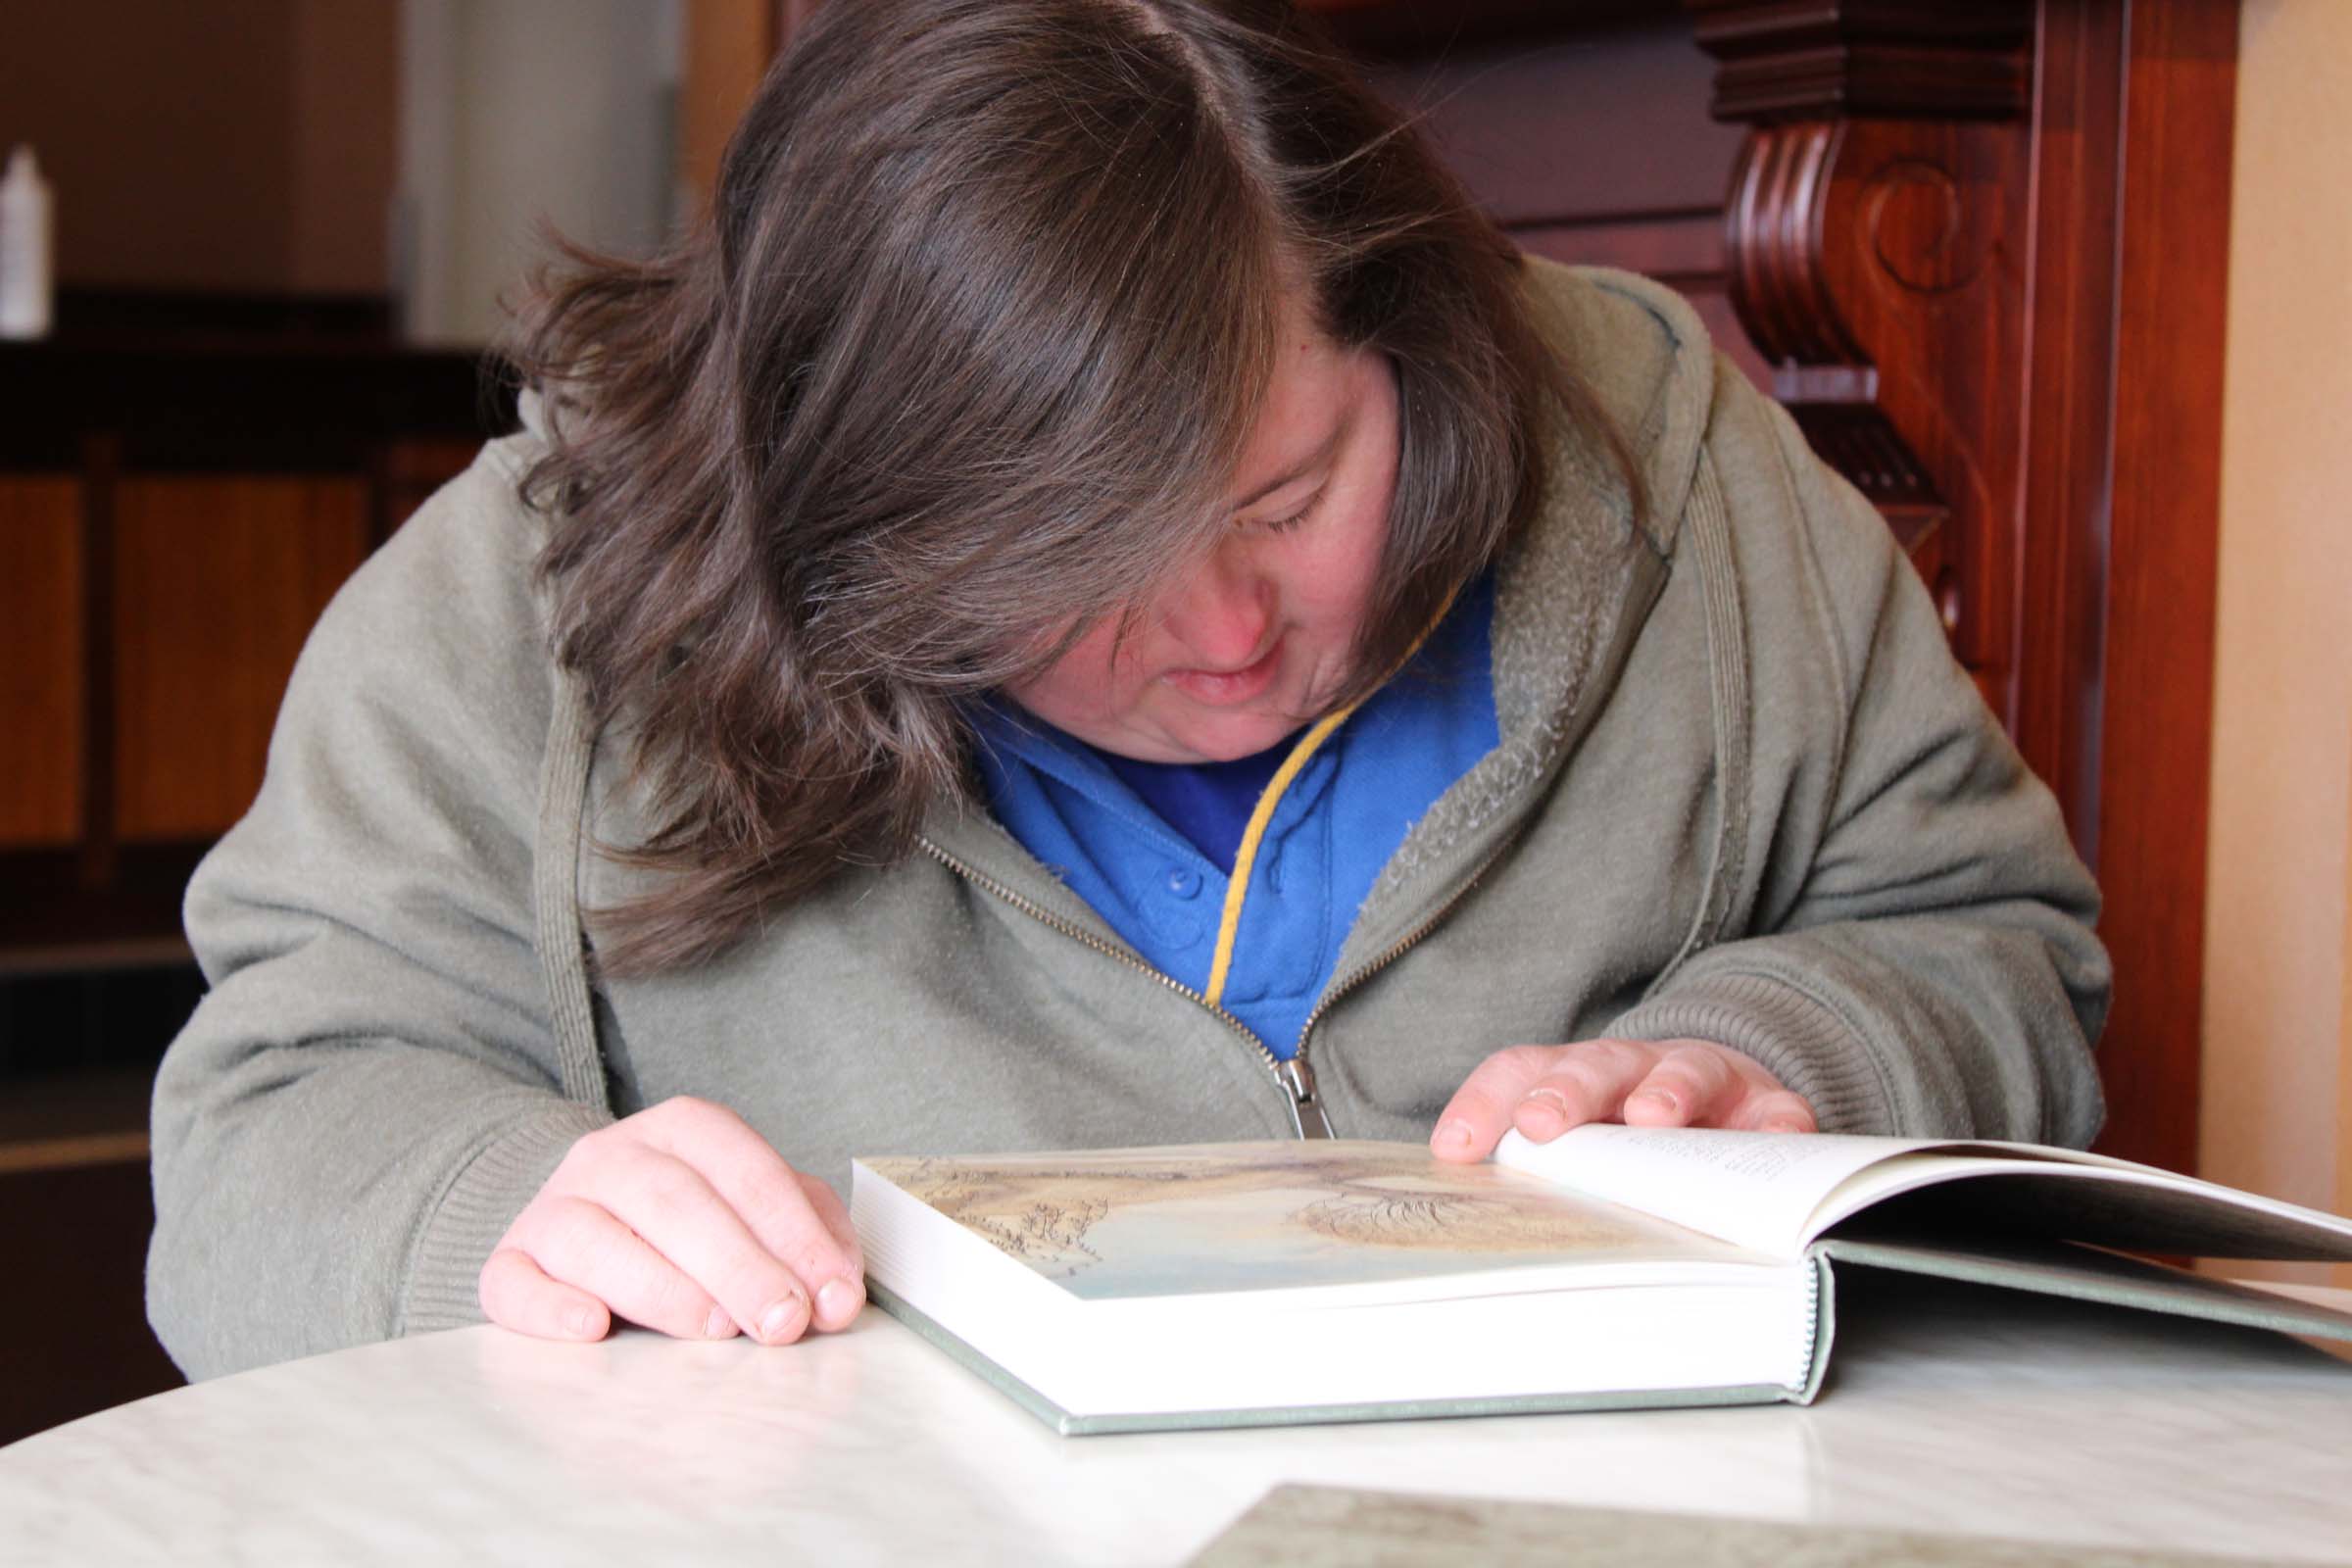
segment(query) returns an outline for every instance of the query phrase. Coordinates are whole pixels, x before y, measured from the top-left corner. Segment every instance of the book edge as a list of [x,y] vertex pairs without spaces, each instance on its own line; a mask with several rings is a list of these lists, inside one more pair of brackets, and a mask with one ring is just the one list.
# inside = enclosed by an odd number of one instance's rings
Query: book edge
[[1812,1250],[1827,1270],[1832,1260],[2073,1299],[2305,1336],[2352,1341],[2352,1315],[2219,1279],[2074,1243],[2051,1244],[2067,1250],[2062,1263],[1915,1243],[1892,1243],[1827,1237],[1815,1242]]
[[[1775,1384],[1644,1391],[1631,1390],[1481,1397],[1208,1410],[1082,1414],[1072,1412],[1019,1379],[885,1286],[868,1279],[869,1298],[878,1306],[1052,1429],[1065,1437],[1132,1433],[1555,1413],[1589,1410],[1715,1407],[1783,1402],[1809,1403],[1819,1389],[1829,1338],[1818,1314],[1814,1355],[1806,1384],[1800,1389]],[[1829,1274],[1825,1261],[1814,1264],[1825,1293]]]

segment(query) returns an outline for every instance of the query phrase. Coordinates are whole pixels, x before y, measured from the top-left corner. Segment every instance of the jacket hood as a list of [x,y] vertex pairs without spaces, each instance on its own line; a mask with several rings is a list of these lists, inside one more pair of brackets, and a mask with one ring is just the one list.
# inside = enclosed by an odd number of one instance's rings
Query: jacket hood
[[1393,941],[1433,899],[1444,900],[1484,865],[1556,773],[1614,684],[1616,671],[1660,590],[1693,492],[1714,391],[1714,357],[1704,328],[1686,301],[1659,285],[1614,270],[1571,269],[1530,257],[1525,280],[1538,328],[1590,389],[1628,448],[1645,492],[1638,520],[1621,475],[1593,435],[1562,424],[1553,428],[1549,489],[1525,534],[1498,567],[1492,668],[1501,744],[1436,804],[1406,839],[1367,902],[1343,965]]
[[[1592,393],[1635,458],[1646,494],[1642,529],[1658,555],[1671,556],[1691,489],[1715,390],[1715,355],[1705,327],[1688,302],[1668,288],[1635,274],[1601,268],[1570,268],[1530,256],[1526,261],[1526,287],[1541,331]],[[1626,498],[1615,474],[1595,447],[1561,433],[1562,479],[1573,476],[1587,494],[1607,498],[1624,527]],[[1555,481],[1552,502],[1569,507],[1581,498],[1565,483]]]

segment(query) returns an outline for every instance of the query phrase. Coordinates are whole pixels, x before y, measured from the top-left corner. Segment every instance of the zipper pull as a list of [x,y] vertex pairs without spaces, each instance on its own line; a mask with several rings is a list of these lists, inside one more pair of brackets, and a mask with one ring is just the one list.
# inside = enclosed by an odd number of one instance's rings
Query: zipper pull
[[1296,1055],[1277,1064],[1276,1073],[1289,1095],[1289,1106],[1295,1132],[1301,1140],[1330,1140],[1335,1136],[1331,1123],[1317,1097],[1312,1069],[1301,1056]]

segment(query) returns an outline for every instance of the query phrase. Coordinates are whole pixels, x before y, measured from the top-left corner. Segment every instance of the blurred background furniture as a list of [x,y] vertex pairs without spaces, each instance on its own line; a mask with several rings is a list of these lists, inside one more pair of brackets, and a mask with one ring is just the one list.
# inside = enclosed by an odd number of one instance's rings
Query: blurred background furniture
[[0,719],[9,755],[0,787],[0,1247],[40,1289],[14,1292],[1,1325],[0,1442],[177,1380],[143,1322],[141,1280],[150,1208],[144,1125],[154,1063],[202,990],[179,933],[179,896],[198,858],[252,801],[281,689],[312,622],[352,568],[510,416],[473,354],[410,349],[393,335],[384,303],[67,295],[51,340],[0,346]]

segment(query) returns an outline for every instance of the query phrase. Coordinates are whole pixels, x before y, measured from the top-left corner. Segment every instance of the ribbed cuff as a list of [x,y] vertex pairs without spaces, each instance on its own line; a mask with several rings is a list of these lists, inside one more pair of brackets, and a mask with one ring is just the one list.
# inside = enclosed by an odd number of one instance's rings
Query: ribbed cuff
[[560,1101],[501,1133],[468,1163],[444,1195],[414,1253],[399,1332],[412,1335],[483,1322],[478,1293],[480,1270],[501,1237],[579,1138],[612,1123],[613,1117],[600,1108]]
[[1861,1032],[1827,1004],[1778,978],[1750,973],[1716,973],[1680,982],[1624,1014],[1608,1030],[1612,1037],[1652,1042],[1692,1038],[1719,1043],[1753,1058],[1788,1088],[1809,1101],[1821,1131],[1882,1133],[1892,1130],[1896,1113],[1892,1095]]

